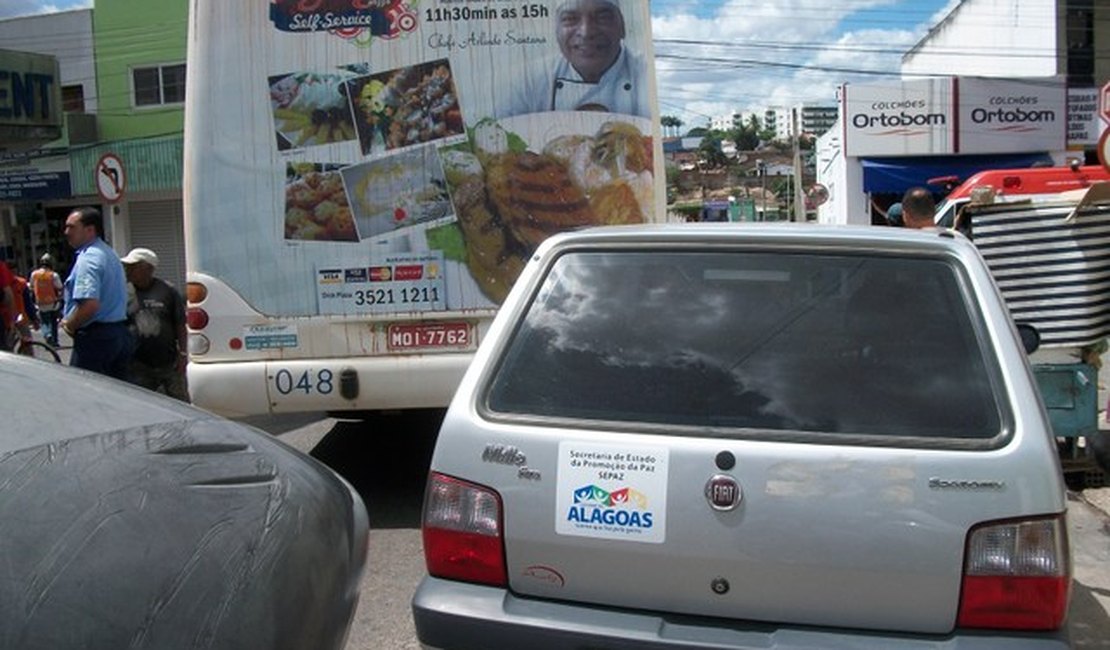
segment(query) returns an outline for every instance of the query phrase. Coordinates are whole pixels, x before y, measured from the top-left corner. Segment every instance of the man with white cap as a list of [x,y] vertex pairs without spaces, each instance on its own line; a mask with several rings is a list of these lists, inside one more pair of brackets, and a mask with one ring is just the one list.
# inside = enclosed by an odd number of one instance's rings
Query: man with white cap
[[184,301],[179,293],[173,286],[154,275],[159,262],[156,254],[148,248],[135,248],[121,259],[128,280],[134,288],[134,294],[128,306],[128,317],[136,342],[131,368],[132,379],[137,384],[154,392],[161,388],[167,395],[189,402],[185,376],[187,357],[187,342]]
[[521,79],[514,79],[513,100],[507,110],[499,111],[504,116],[547,111],[602,111],[650,117],[647,70],[642,57],[632,52],[625,46],[626,30],[625,19],[618,0],[565,0],[556,11],[556,37],[562,56],[555,62],[544,60],[542,68],[527,74]]

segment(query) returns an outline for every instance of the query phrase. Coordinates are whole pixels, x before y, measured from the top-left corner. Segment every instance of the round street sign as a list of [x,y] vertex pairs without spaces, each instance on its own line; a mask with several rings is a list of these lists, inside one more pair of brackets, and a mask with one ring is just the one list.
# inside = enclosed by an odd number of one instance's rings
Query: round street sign
[[1110,128],[1105,130],[1100,138],[1097,149],[1098,157],[1100,162],[1105,169],[1110,173]]
[[827,187],[821,184],[815,184],[807,191],[806,196],[814,207],[822,205],[828,201],[830,197],[829,191]]
[[1110,122],[1110,82],[1107,82],[1100,90],[1099,113],[1103,120]]
[[103,200],[109,203],[118,202],[123,196],[126,186],[126,175],[122,160],[117,155],[109,153],[102,156],[97,163],[95,171],[95,180],[98,193]]

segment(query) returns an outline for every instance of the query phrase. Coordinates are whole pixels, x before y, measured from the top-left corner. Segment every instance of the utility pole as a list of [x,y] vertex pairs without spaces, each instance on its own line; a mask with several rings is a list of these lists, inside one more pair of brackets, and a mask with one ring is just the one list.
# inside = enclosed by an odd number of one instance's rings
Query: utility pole
[[794,210],[793,221],[801,223],[806,222],[806,209],[802,181],[801,149],[800,144],[801,133],[797,106],[795,107],[792,114],[794,135],[793,140],[793,182]]
[[766,221],[766,215],[767,204],[766,199],[766,163],[761,159],[757,159],[757,168],[760,179],[760,191],[761,211],[757,219],[759,221]]

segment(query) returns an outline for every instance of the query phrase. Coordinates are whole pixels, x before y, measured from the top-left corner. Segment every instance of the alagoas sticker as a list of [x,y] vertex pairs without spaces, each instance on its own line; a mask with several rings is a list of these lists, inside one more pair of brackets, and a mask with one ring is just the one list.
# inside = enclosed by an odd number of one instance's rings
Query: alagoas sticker
[[565,442],[560,444],[557,476],[556,529],[557,534],[648,543],[661,543],[665,542],[668,459],[668,451],[664,448]]

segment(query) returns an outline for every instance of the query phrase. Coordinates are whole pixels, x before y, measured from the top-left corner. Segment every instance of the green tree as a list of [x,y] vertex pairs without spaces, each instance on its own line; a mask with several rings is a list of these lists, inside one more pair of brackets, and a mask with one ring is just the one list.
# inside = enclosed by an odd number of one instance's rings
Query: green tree
[[752,130],[749,126],[745,125],[730,131],[730,138],[736,145],[738,151],[753,151],[759,146],[760,140],[757,132]]
[[712,168],[718,168],[726,166],[728,161],[722,150],[721,143],[723,139],[722,133],[717,131],[711,131],[704,136],[699,146],[698,154],[700,159],[704,160],[707,167]]

